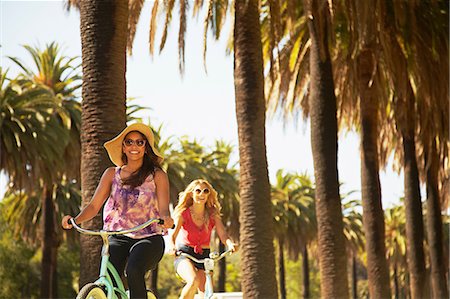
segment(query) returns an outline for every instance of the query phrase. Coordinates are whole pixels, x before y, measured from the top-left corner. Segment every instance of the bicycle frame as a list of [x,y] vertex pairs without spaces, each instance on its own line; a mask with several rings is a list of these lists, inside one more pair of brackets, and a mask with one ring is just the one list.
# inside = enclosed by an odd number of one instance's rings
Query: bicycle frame
[[[144,223],[133,228],[121,231],[104,231],[106,230],[94,231],[84,229],[77,225],[72,217],[70,222],[76,230],[83,234],[101,236],[103,242],[102,253],[99,277],[94,283],[98,286],[106,288],[107,298],[110,299],[114,299],[118,298],[117,293],[119,293],[122,298],[129,298],[121,279],[120,275],[109,260],[109,242],[108,237],[112,235],[121,235],[137,231],[157,222],[157,223],[162,224],[165,222],[161,219],[151,219]],[[113,279],[116,284],[114,287]]]
[[196,258],[186,253],[179,251],[175,254],[178,256],[183,256],[188,258],[197,263],[203,263],[205,267],[205,275],[206,277],[204,299],[209,299],[213,297],[213,285],[212,281],[211,272],[213,272],[215,262],[223,258],[227,255],[229,255],[233,252],[230,249],[220,254],[216,252],[212,252],[209,254],[209,258],[199,259]]

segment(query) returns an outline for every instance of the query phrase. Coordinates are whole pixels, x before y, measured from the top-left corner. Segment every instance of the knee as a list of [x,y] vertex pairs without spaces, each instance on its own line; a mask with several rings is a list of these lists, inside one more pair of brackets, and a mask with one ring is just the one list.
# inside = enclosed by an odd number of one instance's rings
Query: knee
[[145,275],[145,271],[142,271],[139,267],[135,267],[128,265],[126,269],[126,273],[128,280],[135,280],[141,278],[143,278]]
[[199,287],[202,281],[202,280],[201,276],[197,275],[199,274],[197,273],[187,281],[187,285],[192,288],[196,288],[195,289]]

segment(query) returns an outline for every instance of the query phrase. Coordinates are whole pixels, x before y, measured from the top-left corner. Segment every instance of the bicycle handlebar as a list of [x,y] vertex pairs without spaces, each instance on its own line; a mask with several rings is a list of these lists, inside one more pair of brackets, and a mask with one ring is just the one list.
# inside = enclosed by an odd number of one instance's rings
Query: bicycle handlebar
[[[215,261],[217,261],[223,258],[227,255],[229,255],[233,253],[231,250],[231,249],[226,250],[226,251],[219,255],[219,253],[217,252],[211,252],[209,255],[209,259],[211,259]],[[176,251],[175,254],[177,256],[184,256],[192,260],[197,263],[205,263],[206,258],[200,259],[198,259],[194,257],[189,254],[185,253],[181,251]]]
[[103,230],[97,231],[89,230],[82,228],[75,223],[74,218],[70,218],[69,220],[72,225],[75,229],[81,233],[91,235],[120,235],[134,232],[145,228],[151,224],[158,222],[158,224],[162,225],[164,224],[164,220],[155,218],[156,219],[151,219],[142,224],[139,225],[129,229],[120,231],[109,231]]

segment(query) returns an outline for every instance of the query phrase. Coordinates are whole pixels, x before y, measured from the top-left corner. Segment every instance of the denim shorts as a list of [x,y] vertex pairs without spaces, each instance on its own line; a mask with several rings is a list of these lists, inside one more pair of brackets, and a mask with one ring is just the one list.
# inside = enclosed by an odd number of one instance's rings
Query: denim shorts
[[[188,254],[198,259],[201,259],[209,257],[210,249],[205,249],[204,247],[202,254],[195,253],[193,247],[185,245],[179,245],[177,249],[177,250]],[[193,264],[195,268],[202,270],[206,270],[203,263],[197,263],[184,256],[179,256],[174,260],[175,272],[177,269],[178,265],[181,261],[185,259],[189,259]]]

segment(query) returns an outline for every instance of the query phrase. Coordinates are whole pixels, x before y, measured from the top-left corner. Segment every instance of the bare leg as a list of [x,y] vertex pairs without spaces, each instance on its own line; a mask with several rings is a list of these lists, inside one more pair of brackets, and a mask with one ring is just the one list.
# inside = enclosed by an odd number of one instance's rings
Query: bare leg
[[184,281],[186,281],[186,285],[183,288],[180,295],[180,299],[193,299],[198,288],[200,282],[197,276],[197,269],[193,266],[192,262],[187,259],[183,259],[178,265],[177,268],[177,272]]
[[197,275],[199,282],[198,289],[198,293],[200,296],[200,298],[204,298],[205,286],[206,279],[206,275],[204,270],[197,270]]

